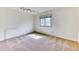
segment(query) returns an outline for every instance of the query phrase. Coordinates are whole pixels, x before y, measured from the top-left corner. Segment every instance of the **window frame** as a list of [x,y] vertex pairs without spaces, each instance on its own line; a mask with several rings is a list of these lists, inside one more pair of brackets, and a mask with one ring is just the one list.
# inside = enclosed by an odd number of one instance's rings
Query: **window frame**
[[[52,15],[48,15],[50,16],[41,16],[40,19],[40,27],[52,27],[52,19]],[[41,18],[48,18],[50,17],[51,18],[50,21],[50,26],[46,25],[41,25]],[[46,20],[44,19],[45,21],[46,24]]]

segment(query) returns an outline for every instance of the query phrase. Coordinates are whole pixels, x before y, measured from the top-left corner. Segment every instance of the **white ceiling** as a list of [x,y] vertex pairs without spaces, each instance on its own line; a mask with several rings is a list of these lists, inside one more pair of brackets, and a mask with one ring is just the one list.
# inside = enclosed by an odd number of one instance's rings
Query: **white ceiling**
[[[40,13],[51,10],[52,10],[56,7],[25,7],[25,8],[33,10],[37,12],[38,11]],[[15,7],[11,9],[16,9],[18,12],[19,7]],[[38,14],[36,13],[29,13],[32,14]]]
[[36,11],[40,11],[38,12],[40,13],[51,10],[54,8],[50,7],[27,7],[27,9],[31,9]]

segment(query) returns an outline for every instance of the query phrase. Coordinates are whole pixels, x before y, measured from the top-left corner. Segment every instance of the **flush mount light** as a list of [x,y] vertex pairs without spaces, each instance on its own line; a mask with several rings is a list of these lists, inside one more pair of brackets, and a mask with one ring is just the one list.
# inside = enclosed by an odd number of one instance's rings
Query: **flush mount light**
[[28,8],[22,7],[20,7],[20,10],[24,12],[33,13],[39,13],[39,12]]

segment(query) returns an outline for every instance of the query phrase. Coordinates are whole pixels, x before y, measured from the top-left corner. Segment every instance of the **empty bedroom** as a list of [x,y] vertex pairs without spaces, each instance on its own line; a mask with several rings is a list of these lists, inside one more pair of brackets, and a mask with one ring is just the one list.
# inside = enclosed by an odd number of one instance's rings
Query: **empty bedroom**
[[78,17],[79,15],[79,8],[77,7],[0,7],[0,51],[79,51],[79,25],[78,27],[79,23],[78,24],[79,17]]

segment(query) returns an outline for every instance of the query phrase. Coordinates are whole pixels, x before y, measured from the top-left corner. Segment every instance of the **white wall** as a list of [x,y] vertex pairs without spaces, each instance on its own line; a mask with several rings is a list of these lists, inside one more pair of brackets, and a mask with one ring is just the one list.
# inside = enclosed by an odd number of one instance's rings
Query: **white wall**
[[[5,34],[2,34],[0,33],[1,38],[0,39],[3,39],[5,35],[6,34],[6,38],[10,38],[21,35],[29,33],[33,31],[33,15],[28,14],[21,12],[20,12],[16,10],[14,10],[10,8],[0,8],[0,17],[1,15],[0,20],[0,29],[2,29],[3,31],[2,32],[6,29],[6,33]],[[0,30],[0,31],[1,31],[2,30]],[[4,29],[4,28],[5,28],[5,29]]]
[[[56,9],[52,10],[52,12],[45,12],[38,15],[37,15],[35,20],[36,22],[35,23],[35,27],[36,31],[43,33],[44,33],[57,36],[60,37],[61,37],[72,40],[77,40],[77,8],[56,8],[58,9],[54,8]],[[44,27],[46,28],[40,27],[39,16],[41,15],[50,14],[51,13],[53,17],[52,20],[52,27],[50,28]]]
[[77,20],[78,27],[77,25],[78,29],[77,32],[78,30],[77,34],[78,38],[78,43],[79,41],[79,7],[78,10],[78,22]]

